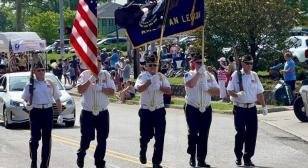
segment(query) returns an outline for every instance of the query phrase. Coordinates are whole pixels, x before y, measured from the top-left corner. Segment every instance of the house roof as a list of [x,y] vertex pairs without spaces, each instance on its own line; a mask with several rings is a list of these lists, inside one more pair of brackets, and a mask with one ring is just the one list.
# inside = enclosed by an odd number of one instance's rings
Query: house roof
[[120,7],[123,6],[117,3],[112,2],[108,2],[103,4],[99,6],[98,5],[97,13],[97,17],[100,18],[114,18],[114,11]]

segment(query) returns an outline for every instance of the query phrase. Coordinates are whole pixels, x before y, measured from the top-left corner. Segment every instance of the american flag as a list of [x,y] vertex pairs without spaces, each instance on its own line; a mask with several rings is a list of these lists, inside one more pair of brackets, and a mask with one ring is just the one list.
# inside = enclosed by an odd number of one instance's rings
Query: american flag
[[97,48],[97,0],[79,0],[79,4],[78,4],[76,17],[74,21],[72,32],[70,40],[72,45],[75,49],[75,50],[79,55],[82,60],[88,68],[90,70],[91,70],[94,75],[98,75],[99,71],[96,62],[97,64],[97,57],[98,53]]

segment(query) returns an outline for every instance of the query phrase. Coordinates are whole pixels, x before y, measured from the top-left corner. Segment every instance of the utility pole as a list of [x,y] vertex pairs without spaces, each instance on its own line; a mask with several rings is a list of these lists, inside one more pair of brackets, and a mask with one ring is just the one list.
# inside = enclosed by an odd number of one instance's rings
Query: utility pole
[[[139,59],[139,53],[137,49],[133,48],[131,42],[130,43],[128,48],[130,48],[130,50],[128,50],[128,54],[129,54],[133,55],[131,56],[133,59],[133,65],[134,75],[134,79],[138,79],[137,78],[140,72]],[[134,1],[136,3],[140,3],[145,4],[145,0],[127,0],[127,3]]]
[[17,0],[15,1],[16,3],[16,32],[20,32],[22,28],[21,25],[22,27],[21,19],[22,21],[21,17],[22,19],[22,1],[24,0]]
[[60,51],[62,62],[64,61],[64,3],[63,1],[65,0],[59,0],[59,5],[60,21]]

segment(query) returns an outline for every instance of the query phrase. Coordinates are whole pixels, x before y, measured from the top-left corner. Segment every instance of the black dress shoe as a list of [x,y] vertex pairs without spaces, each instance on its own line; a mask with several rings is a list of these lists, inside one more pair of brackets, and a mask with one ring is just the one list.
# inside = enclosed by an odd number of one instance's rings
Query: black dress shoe
[[195,167],[196,166],[196,162],[195,157],[191,156],[193,157],[190,157],[190,159],[189,163],[191,167]]
[[242,163],[241,159],[236,159],[235,164],[236,162],[236,165],[240,166]]
[[153,168],[164,168],[159,164],[153,164]]
[[198,167],[204,167],[209,168],[212,167],[204,162],[198,162]]
[[247,160],[249,161],[244,161],[244,165],[247,166],[254,167],[255,166],[251,160]]
[[78,158],[77,159],[77,164],[78,168],[83,168],[84,166],[84,159]]
[[146,164],[147,162],[146,153],[142,151],[140,151],[139,159],[142,164]]

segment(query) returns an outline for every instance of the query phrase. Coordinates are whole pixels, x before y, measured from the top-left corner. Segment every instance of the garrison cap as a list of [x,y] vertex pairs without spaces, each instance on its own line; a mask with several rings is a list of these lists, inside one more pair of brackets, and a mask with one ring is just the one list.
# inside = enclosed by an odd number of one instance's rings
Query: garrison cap
[[146,64],[147,63],[157,63],[157,57],[153,54],[150,55],[145,57]]

